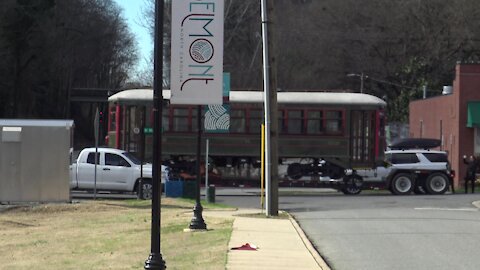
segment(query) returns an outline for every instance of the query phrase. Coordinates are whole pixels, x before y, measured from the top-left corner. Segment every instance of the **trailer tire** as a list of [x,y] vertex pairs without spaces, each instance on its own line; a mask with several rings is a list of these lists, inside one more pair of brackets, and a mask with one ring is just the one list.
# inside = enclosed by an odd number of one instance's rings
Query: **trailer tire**
[[398,195],[407,195],[411,193],[414,187],[414,183],[412,177],[412,175],[407,173],[399,173],[393,177],[390,187],[393,194]]
[[439,194],[443,194],[448,190],[450,185],[450,181],[446,175],[442,173],[438,172],[429,175],[425,183],[425,188],[428,194],[432,194],[436,195]]

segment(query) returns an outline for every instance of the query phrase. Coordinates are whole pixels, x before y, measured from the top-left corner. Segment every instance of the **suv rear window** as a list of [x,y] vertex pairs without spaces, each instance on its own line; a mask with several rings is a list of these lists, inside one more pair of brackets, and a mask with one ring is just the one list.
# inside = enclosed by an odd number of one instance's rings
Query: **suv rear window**
[[402,164],[417,163],[420,161],[415,153],[393,153],[391,159],[391,163],[394,164]]
[[448,159],[446,154],[442,153],[424,153],[424,156],[431,162],[448,162]]

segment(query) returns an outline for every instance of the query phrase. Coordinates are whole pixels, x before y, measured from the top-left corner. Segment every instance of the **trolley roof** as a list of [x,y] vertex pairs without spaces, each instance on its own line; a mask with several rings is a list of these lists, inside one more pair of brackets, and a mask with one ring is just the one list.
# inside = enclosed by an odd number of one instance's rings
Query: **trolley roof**
[[[285,104],[306,104],[341,105],[366,105],[382,107],[386,107],[386,101],[372,95],[360,93],[328,92],[297,92],[278,92],[277,97],[278,103]],[[122,104],[127,104],[136,105],[152,103],[153,99],[153,89],[131,89],[119,92],[109,97],[107,101]],[[262,103],[264,99],[264,93],[260,91],[231,91],[229,99],[231,103]],[[169,100],[171,95],[170,90],[163,90],[163,98]]]

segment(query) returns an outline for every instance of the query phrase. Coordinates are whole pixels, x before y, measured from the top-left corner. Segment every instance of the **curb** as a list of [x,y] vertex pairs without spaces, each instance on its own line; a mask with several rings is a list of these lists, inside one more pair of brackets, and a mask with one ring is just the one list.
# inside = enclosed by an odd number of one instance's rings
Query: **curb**
[[331,270],[331,269],[318,252],[314,247],[298,223],[295,219],[290,213],[286,212],[289,217],[289,219],[295,229],[300,237],[305,246],[318,265],[322,270]]

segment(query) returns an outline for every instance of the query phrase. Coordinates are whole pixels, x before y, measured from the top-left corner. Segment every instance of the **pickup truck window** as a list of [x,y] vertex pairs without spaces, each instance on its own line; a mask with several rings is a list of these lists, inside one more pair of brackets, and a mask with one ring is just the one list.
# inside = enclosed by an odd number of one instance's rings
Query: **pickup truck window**
[[130,164],[122,157],[118,155],[109,153],[105,153],[105,165],[114,166],[130,167]]
[[[87,163],[91,164],[95,164],[95,152],[90,152],[87,157]],[[100,152],[98,152],[97,155],[97,164],[99,164],[100,160]]]
[[141,161],[136,157],[132,154],[128,152],[123,152],[122,154],[128,158],[128,159],[134,163],[134,164],[139,165],[141,164]]

